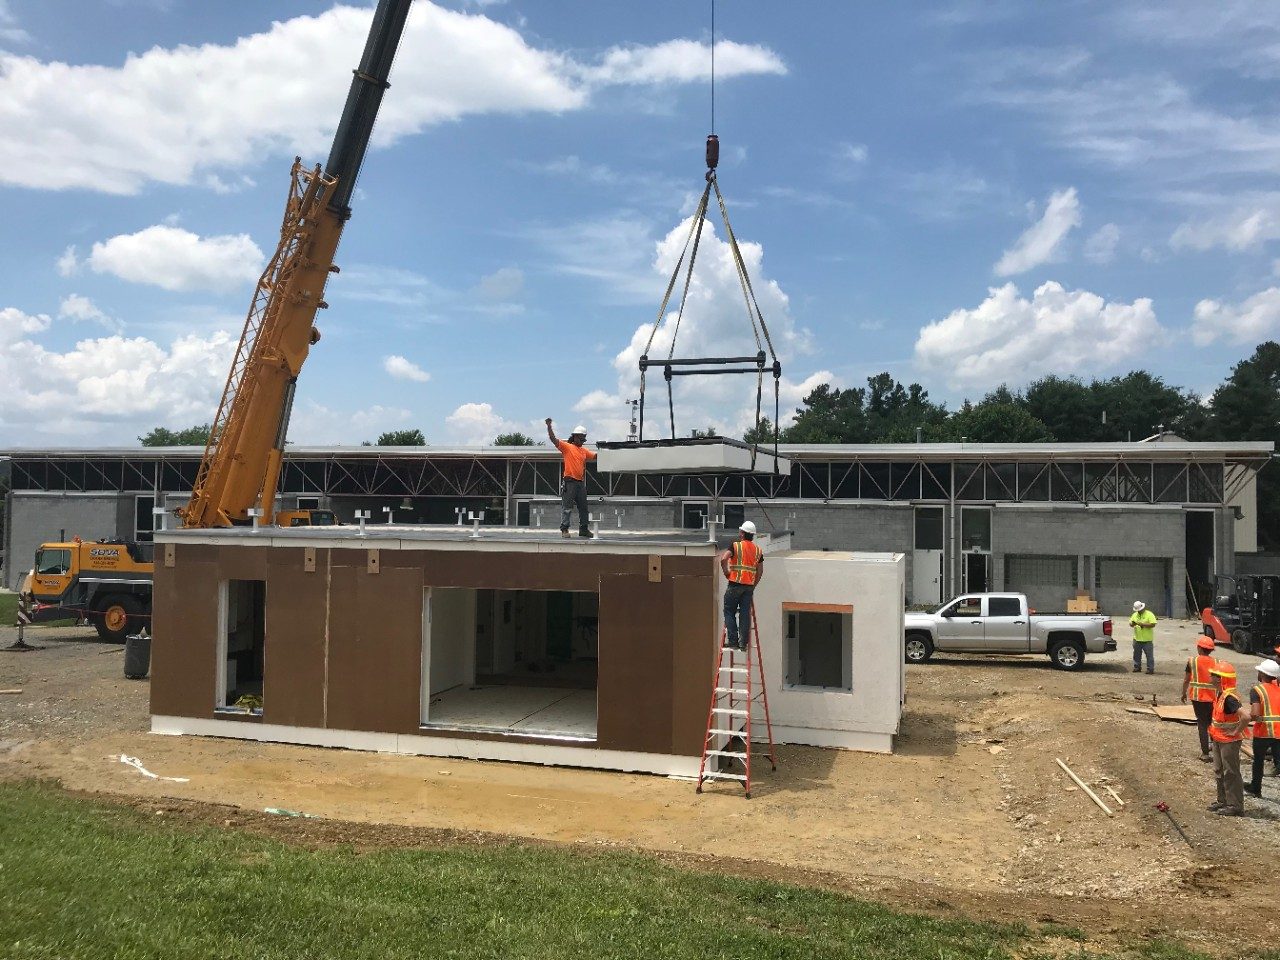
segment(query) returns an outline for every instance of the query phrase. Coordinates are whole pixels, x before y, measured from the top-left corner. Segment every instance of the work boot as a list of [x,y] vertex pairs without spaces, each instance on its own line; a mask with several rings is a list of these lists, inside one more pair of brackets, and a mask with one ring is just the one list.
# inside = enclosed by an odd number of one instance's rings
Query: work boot
[[1149,669],[1145,672],[1149,675],[1153,675],[1156,671],[1153,669]]
[[1139,673],[1141,672],[1141,668],[1137,666],[1135,666],[1131,669],[1133,673]]
[[1254,789],[1252,786],[1247,785],[1242,788],[1244,793],[1260,799],[1262,796],[1261,788]]
[[1200,754],[1200,760],[1205,763],[1212,763],[1212,758],[1211,754],[1207,753]]
[[592,539],[593,537],[592,533],[588,530],[580,530],[578,537],[586,539]]
[[561,528],[560,532],[562,537],[566,539],[570,539],[570,534],[568,528]]
[[1216,801],[1207,806],[1210,812],[1217,812],[1225,808],[1226,804],[1221,801]]
[[1214,812],[1220,816],[1242,816],[1244,812],[1242,809],[1224,806]]

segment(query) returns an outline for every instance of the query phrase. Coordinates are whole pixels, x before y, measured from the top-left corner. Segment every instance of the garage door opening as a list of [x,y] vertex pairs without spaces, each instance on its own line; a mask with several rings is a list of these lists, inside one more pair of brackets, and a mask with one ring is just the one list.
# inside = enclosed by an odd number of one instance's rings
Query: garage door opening
[[1200,609],[1211,603],[1213,594],[1215,522],[1213,513],[1208,511],[1188,511],[1185,520],[1185,559],[1188,582],[1184,585],[1187,608],[1192,616],[1198,618]]
[[426,591],[423,666],[423,726],[586,740],[596,739],[599,594],[588,592],[433,588]]

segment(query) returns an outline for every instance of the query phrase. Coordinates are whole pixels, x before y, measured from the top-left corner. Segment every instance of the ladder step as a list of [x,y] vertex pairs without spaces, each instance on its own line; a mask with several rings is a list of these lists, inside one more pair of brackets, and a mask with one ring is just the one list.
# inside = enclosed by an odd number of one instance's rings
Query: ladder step
[[743,667],[721,666],[719,670],[734,673],[748,673],[750,672],[748,668]]
[[703,780],[721,779],[728,780],[733,780],[741,782],[745,782],[747,778],[743,775],[724,773],[712,772],[708,772],[701,775]]
[[715,690],[716,693],[727,693],[742,696],[747,696],[749,692],[745,689],[726,687],[721,687],[717,686]]
[[726,708],[712,708],[710,712],[715,713],[746,717],[749,711]]
[[731,757],[745,760],[746,754],[742,752],[738,752],[714,750],[708,750],[706,752],[708,756],[716,756]]
[[740,737],[744,736],[743,731],[739,731],[728,729],[719,729],[713,728],[708,730],[708,735],[723,735],[733,737]]

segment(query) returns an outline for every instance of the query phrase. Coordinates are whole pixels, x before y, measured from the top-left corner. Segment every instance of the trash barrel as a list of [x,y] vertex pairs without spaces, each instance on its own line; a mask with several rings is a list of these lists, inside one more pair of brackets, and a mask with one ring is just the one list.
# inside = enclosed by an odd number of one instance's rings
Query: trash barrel
[[127,636],[124,653],[124,676],[128,679],[145,679],[149,673],[151,646],[151,638],[144,632],[140,634]]

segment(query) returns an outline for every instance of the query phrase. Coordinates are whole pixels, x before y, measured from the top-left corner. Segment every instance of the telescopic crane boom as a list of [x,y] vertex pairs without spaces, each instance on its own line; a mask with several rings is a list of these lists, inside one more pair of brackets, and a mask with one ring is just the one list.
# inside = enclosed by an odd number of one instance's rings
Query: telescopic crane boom
[[187,507],[179,511],[184,527],[221,527],[252,522],[251,508],[260,507],[260,525],[271,525],[296,381],[310,349],[321,337],[313,324],[317,310],[328,306],[323,297],[329,274],[339,272],[333,261],[345,223],[351,214],[350,202],[412,0],[379,0],[359,67],[354,75],[326,167],[306,169],[298,157],[293,165],[279,245],[260,278],[235,355]]

